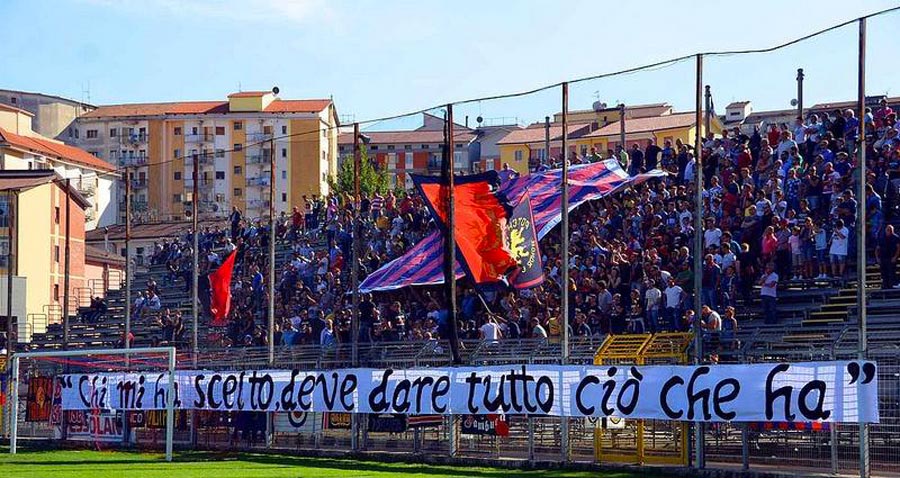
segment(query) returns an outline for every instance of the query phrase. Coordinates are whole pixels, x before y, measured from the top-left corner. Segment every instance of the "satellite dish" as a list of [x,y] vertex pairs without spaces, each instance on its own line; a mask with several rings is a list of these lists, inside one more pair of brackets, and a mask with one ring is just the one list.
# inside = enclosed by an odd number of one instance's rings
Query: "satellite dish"
[[272,93],[276,95],[280,92],[280,91],[279,87],[275,86],[272,89]]
[[792,106],[796,107],[798,104],[798,100],[796,99],[792,99],[790,102],[791,106]]
[[476,119],[476,121],[479,125],[480,124],[484,121],[483,117],[479,115]]
[[599,101],[595,101],[592,105],[593,110],[596,112],[603,110],[607,108],[607,104],[603,102]]

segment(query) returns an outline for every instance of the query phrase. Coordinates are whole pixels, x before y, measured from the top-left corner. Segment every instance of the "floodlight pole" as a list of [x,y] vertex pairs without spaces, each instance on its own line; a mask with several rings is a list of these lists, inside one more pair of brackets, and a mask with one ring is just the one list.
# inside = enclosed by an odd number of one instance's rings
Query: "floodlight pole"
[[70,261],[71,223],[70,219],[71,215],[71,179],[66,177],[65,182],[66,191],[65,196],[66,203],[65,208],[65,231],[64,254],[64,276],[63,280],[64,284],[63,307],[63,347],[68,349],[70,329],[69,314],[70,292]]
[[[124,302],[125,314],[125,334],[123,339],[124,343],[124,349],[128,350],[131,344],[129,338],[131,326],[131,297],[132,267],[130,241],[131,237],[131,186],[130,167],[126,166],[124,173],[125,179],[125,238],[124,238],[126,262],[125,267],[125,298]],[[128,362],[128,357],[126,354],[126,365]]]
[[8,248],[6,257],[7,263],[6,313],[7,315],[7,359],[13,354],[16,342],[14,341],[13,334],[14,322],[12,308],[13,275],[14,271],[13,262],[13,249],[15,241],[15,235],[17,215],[14,210],[17,209],[18,199],[18,192],[13,190],[7,190]]
[[[359,290],[359,258],[360,228],[359,224],[360,190],[360,138],[359,123],[354,123],[353,128],[353,188],[354,192],[352,214],[352,233],[351,276],[352,298],[351,321],[351,358],[353,367],[359,367],[359,305],[360,301]],[[360,414],[351,414],[351,449],[356,453],[359,449]]]
[[[856,233],[857,237],[857,304],[859,343],[858,360],[867,360],[867,314],[866,277],[866,183],[865,94],[866,40],[866,17],[859,18],[858,71],[858,95],[857,114],[859,127],[858,132],[858,180]],[[861,421],[859,425],[859,474],[861,478],[867,478],[870,474],[869,439],[868,425]]]
[[[704,90],[702,81],[703,71],[703,54],[696,54],[695,114],[695,136],[694,140],[695,168],[695,198],[694,229],[694,256],[693,260],[694,276],[694,316],[692,326],[694,345],[694,364],[700,364],[703,357],[703,339],[699,321],[702,307],[702,298],[701,294],[702,286],[703,258],[704,253],[703,246],[703,183],[702,158],[702,115]],[[700,422],[694,422],[695,467],[699,469],[705,468],[704,444],[704,424]]]

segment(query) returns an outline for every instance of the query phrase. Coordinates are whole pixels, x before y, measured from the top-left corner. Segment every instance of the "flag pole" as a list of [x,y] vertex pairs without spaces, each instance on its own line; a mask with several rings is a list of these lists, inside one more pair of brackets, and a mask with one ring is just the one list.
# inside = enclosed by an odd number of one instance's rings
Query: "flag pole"
[[[569,336],[568,329],[569,307],[569,224],[568,211],[569,207],[568,160],[568,82],[563,82],[562,87],[562,172],[561,195],[561,262],[562,260],[560,315],[558,322],[561,328],[562,339],[561,350],[561,364],[567,364],[569,357]],[[569,461],[569,435],[568,418],[562,417],[561,450],[563,461]]]
[[442,160],[442,178],[445,185],[448,218],[447,223],[447,229],[444,246],[445,260],[444,265],[445,289],[448,312],[449,336],[452,359],[454,364],[461,364],[459,346],[457,315],[456,282],[455,266],[456,258],[454,188],[454,151],[453,104],[447,104],[444,150]]

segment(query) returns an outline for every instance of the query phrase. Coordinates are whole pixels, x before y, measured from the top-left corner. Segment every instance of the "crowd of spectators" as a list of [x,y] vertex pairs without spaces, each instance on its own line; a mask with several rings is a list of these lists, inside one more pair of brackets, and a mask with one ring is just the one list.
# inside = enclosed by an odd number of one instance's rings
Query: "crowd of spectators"
[[[885,103],[865,114],[866,138],[859,138],[859,120],[851,109],[807,116],[791,124],[773,124],[746,134],[737,128],[706,136],[701,153],[703,185],[696,184],[696,150],[678,140],[657,145],[652,139],[602,154],[592,149],[585,156],[570,152],[571,165],[613,158],[632,174],[660,168],[669,174],[580,207],[571,215],[569,317],[560,319],[561,264],[558,227],[540,242],[546,280],[540,287],[516,291],[496,287],[477,292],[462,280],[458,322],[460,338],[493,341],[522,338],[558,340],[565,326],[577,340],[609,334],[689,330],[697,320],[702,329],[726,338],[735,336],[740,312],[761,315],[767,323],[778,323],[778,291],[788,285],[844,284],[851,278],[857,228],[865,226],[872,260],[881,262],[885,288],[897,287],[895,273],[900,241],[889,224],[885,198],[896,198],[900,173],[900,139],[896,115]],[[275,292],[275,345],[321,344],[324,348],[351,341],[351,279],[354,203],[346,194],[304,198],[303,207],[277,217],[275,235],[290,256],[277,271],[273,288],[267,279],[268,223],[246,220],[236,208],[229,217],[229,226],[201,231],[201,303],[208,310],[209,284],[206,276],[231,250],[237,250],[232,311],[227,330],[218,337],[219,346],[266,346],[266,306],[269,293]],[[359,261],[359,280],[398,257],[436,228],[423,202],[415,196],[391,192],[363,196],[359,206],[361,250]],[[432,340],[448,336],[448,311],[439,288],[420,287],[363,295],[360,305],[360,342]],[[151,262],[167,266],[166,285],[181,279],[190,290],[191,235],[160,243]],[[696,187],[703,187],[703,250],[693,250]],[[867,172],[864,198],[858,198],[858,151],[866,147]],[[134,307],[137,314],[154,307],[154,291],[150,287]],[[695,291],[693,257],[702,254],[701,288]],[[857,203],[862,200],[868,216],[866,225],[857,222]],[[699,315],[693,310],[693,294],[700,294],[703,307]],[[179,316],[168,329],[176,336],[183,327]],[[540,169],[560,167],[559,159],[536,165]]]

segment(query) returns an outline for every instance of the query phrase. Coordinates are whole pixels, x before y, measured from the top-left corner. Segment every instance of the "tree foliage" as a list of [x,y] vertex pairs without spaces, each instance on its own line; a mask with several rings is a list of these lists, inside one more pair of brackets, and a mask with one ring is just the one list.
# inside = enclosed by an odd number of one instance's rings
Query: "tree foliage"
[[[360,188],[361,192],[371,197],[376,192],[381,194],[385,194],[390,190],[387,172],[382,168],[378,168],[373,162],[369,160],[367,148],[363,145],[360,150]],[[354,190],[354,162],[352,156],[343,160],[335,177],[328,179],[332,193],[337,194],[353,194]]]

